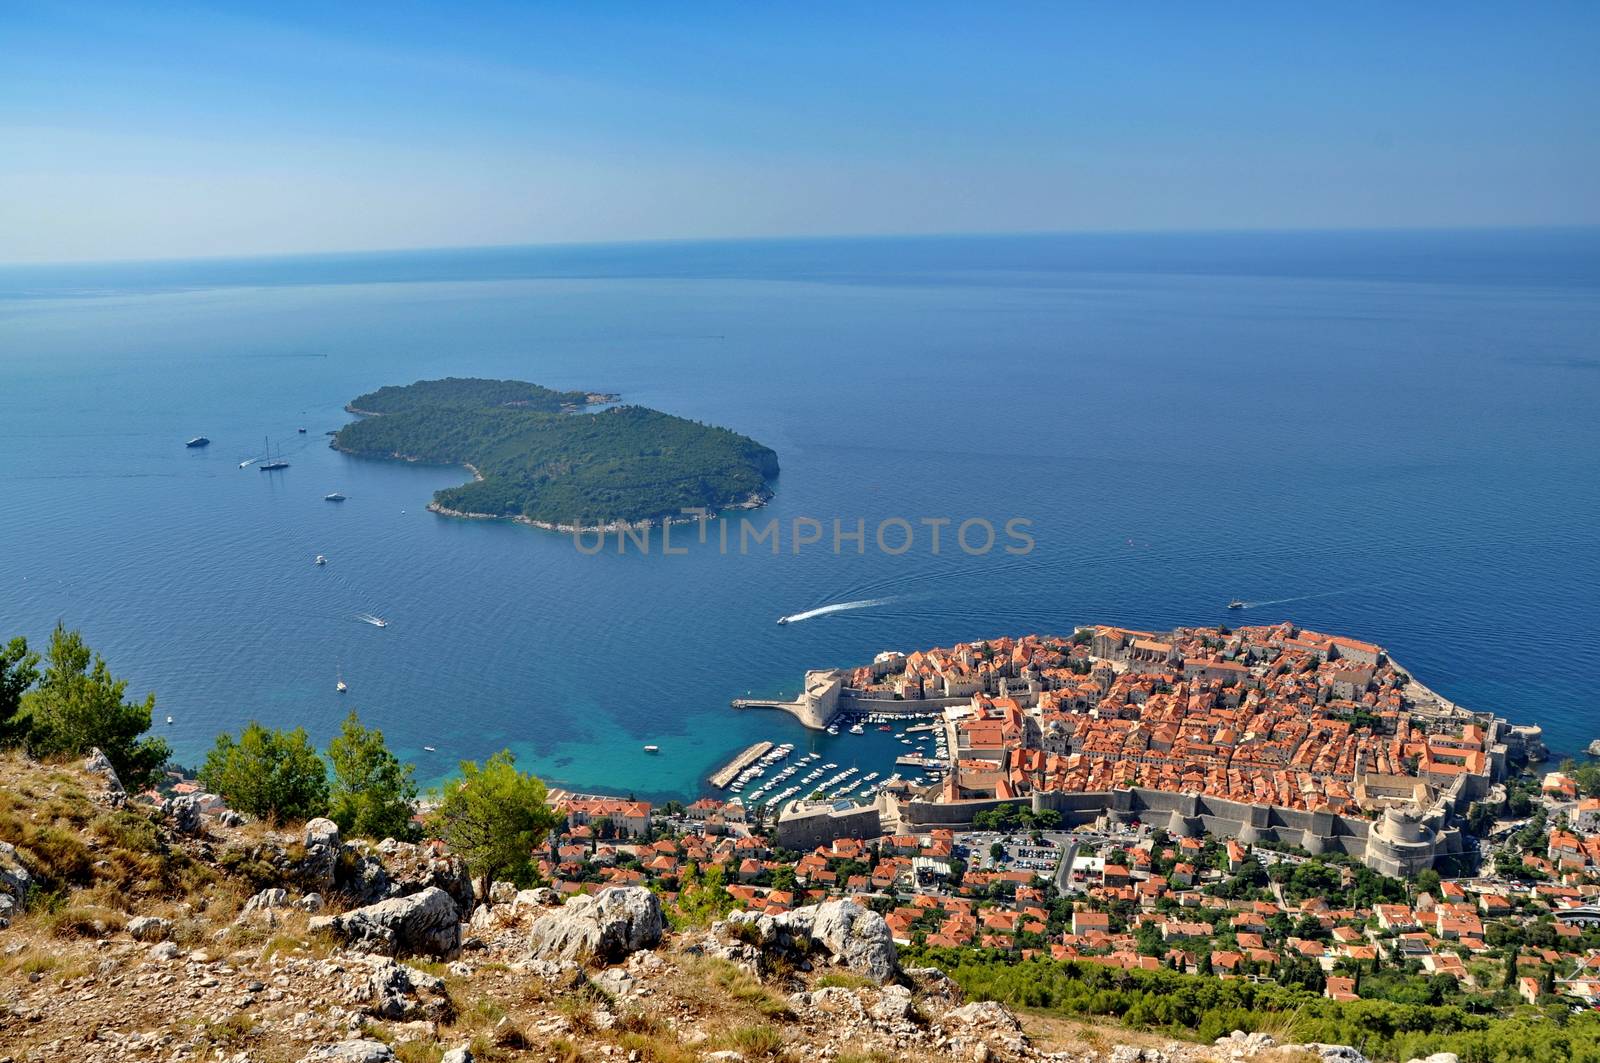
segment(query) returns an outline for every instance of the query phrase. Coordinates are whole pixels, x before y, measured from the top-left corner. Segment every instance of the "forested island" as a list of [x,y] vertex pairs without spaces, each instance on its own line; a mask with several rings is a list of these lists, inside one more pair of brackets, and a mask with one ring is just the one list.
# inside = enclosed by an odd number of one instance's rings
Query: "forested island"
[[616,395],[579,391],[557,391],[522,381],[450,378],[382,388],[353,399],[345,409],[363,416],[333,434],[332,447],[356,455],[468,466],[475,482],[437,492],[429,508],[445,515],[504,518],[561,530],[657,521],[678,517],[686,507],[714,509],[759,505],[769,496],[767,482],[779,473],[776,452],[741,434],[636,405],[592,407],[616,401]]

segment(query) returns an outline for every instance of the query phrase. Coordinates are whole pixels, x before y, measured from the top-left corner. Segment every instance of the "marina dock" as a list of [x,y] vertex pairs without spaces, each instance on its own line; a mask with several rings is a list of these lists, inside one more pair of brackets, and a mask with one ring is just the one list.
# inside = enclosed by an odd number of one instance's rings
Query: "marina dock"
[[940,759],[913,754],[907,754],[896,757],[896,765],[923,768],[941,768],[947,766],[946,762]]
[[773,748],[774,743],[770,741],[761,741],[749,747],[731,761],[722,769],[710,776],[710,782],[718,788],[726,788],[745,769]]

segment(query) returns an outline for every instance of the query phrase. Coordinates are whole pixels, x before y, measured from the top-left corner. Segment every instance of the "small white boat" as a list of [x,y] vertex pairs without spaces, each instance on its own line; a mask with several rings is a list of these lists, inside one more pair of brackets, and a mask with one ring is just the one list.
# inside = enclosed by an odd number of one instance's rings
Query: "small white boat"
[[327,558],[323,555],[319,554],[315,556],[314,564],[317,566],[325,566],[327,563]]
[[346,500],[346,496],[336,491],[325,495],[323,500],[331,502],[341,502]]
[[426,745],[422,747],[424,751],[429,752],[437,752],[436,748],[430,745]]
[[653,754],[659,752],[659,745],[648,744],[643,747],[644,752]]
[[174,720],[172,716],[168,715],[166,718],[166,723],[169,725],[173,724]]
[[370,613],[364,613],[362,614],[357,614],[357,618],[376,627],[383,628],[387,627],[387,621],[382,618]]
[[336,683],[336,691],[341,694],[346,693],[348,689],[347,684],[340,678]]
[[865,728],[860,724],[858,723],[849,727],[849,732],[856,735],[865,734]]

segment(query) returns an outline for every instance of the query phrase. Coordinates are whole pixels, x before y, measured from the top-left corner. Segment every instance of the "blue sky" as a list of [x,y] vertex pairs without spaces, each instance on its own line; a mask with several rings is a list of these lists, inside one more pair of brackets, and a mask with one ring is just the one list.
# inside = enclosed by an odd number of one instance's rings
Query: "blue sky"
[[187,6],[0,1],[0,261],[144,258],[354,249],[705,237],[887,233],[1600,224],[1600,4],[1102,4],[261,4]]

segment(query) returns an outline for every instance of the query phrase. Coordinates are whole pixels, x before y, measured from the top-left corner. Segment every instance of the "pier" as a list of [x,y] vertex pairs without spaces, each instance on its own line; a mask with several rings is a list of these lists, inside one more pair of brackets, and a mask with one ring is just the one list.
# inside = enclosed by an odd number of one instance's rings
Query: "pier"
[[794,712],[804,707],[799,702],[773,699],[733,699],[730,703],[731,707],[735,709],[767,708],[784,710]]
[[899,755],[894,762],[898,765],[921,768],[937,768],[946,767],[947,763],[941,759],[913,754]]
[[744,770],[773,748],[774,743],[770,741],[761,741],[749,747],[731,761],[722,769],[710,776],[710,781],[716,788],[726,788]]

